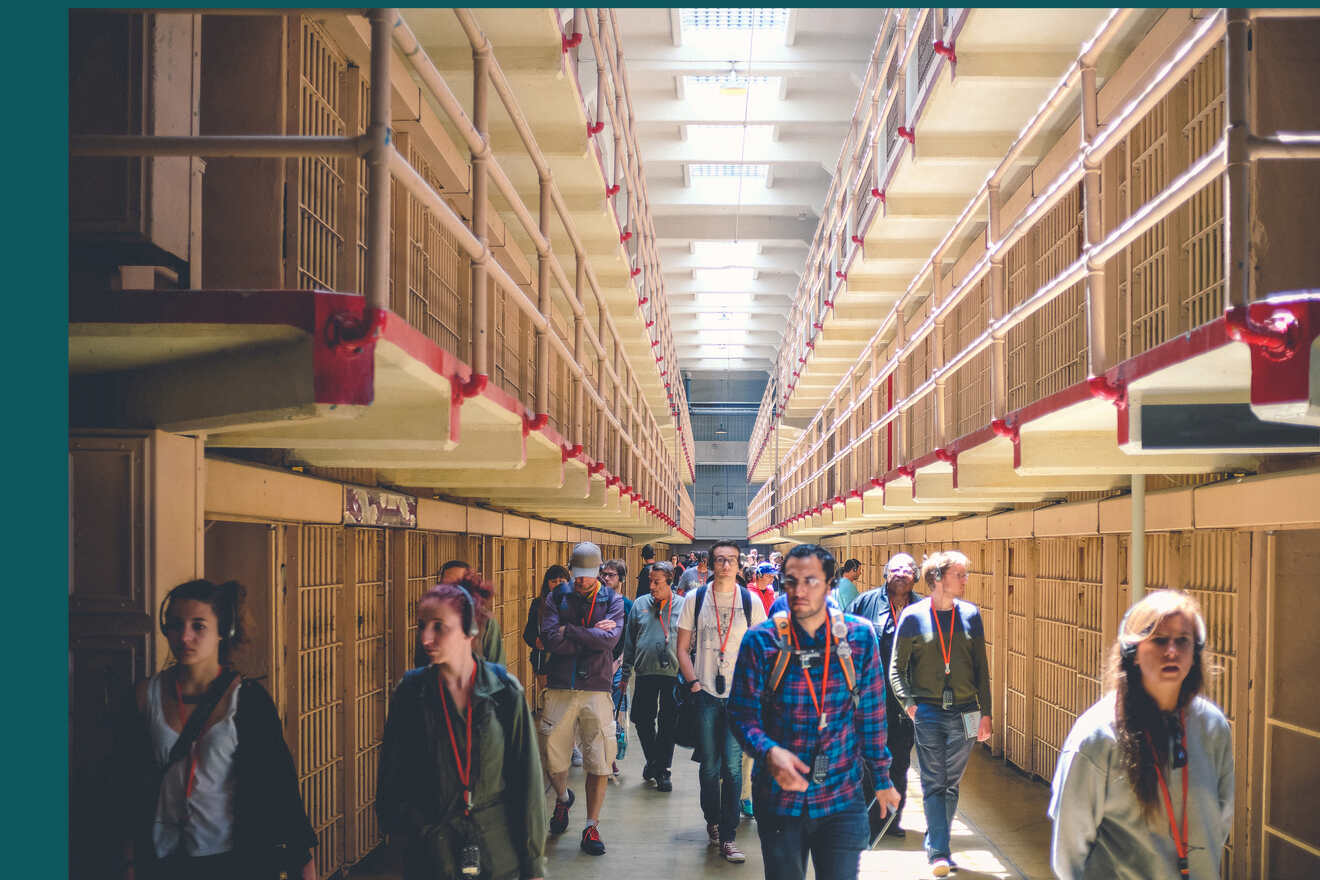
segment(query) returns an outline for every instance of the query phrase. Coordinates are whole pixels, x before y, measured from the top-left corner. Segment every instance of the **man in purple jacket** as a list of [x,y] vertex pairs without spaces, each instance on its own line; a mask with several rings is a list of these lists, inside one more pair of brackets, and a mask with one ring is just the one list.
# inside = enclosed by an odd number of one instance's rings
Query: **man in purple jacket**
[[598,822],[617,749],[612,696],[613,648],[623,634],[624,604],[621,596],[599,582],[601,551],[597,545],[586,541],[575,546],[570,563],[574,589],[566,594],[554,591],[542,602],[540,635],[548,653],[548,690],[538,732],[543,764],[558,795],[550,824],[550,833],[558,835],[567,831],[569,809],[576,798],[567,785],[576,728],[579,732],[586,779],[588,822],[582,836],[581,849],[591,855],[601,855],[606,851],[598,830]]

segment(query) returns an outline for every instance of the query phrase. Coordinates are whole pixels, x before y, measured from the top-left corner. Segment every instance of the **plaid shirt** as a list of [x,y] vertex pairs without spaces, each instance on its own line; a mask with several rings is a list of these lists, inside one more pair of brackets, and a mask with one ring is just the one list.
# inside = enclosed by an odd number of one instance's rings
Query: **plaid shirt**
[[[756,759],[754,785],[757,802],[769,805],[778,815],[819,817],[835,813],[861,801],[862,759],[870,766],[877,789],[890,788],[883,672],[873,629],[867,620],[846,614],[847,636],[859,682],[859,703],[855,710],[837,655],[830,653],[830,684],[825,700],[828,723],[825,733],[817,732],[818,718],[800,662],[790,661],[776,695],[767,694],[768,677],[780,648],[773,619],[750,629],[742,641],[727,708],[738,740]],[[806,792],[784,791],[769,771],[766,757],[771,748],[782,745],[810,767],[813,752],[821,739],[828,762],[827,778],[820,784],[809,782]],[[811,639],[793,622],[799,648],[824,648],[827,621]],[[822,672],[818,665],[810,673],[819,701]]]

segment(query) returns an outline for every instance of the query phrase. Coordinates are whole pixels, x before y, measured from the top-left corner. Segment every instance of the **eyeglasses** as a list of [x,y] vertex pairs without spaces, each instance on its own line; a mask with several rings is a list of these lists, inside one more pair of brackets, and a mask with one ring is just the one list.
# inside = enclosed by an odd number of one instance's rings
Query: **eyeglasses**
[[713,557],[713,563],[717,565],[738,565],[740,559],[732,557]]

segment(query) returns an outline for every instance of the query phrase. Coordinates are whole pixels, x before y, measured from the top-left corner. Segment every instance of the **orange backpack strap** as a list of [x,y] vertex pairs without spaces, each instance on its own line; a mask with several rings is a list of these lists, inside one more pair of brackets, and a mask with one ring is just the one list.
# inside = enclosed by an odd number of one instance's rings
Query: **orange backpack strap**
[[789,639],[790,618],[788,611],[780,611],[773,615],[779,649],[770,674],[770,682],[769,693],[773,694],[777,692],[792,656],[792,651]]

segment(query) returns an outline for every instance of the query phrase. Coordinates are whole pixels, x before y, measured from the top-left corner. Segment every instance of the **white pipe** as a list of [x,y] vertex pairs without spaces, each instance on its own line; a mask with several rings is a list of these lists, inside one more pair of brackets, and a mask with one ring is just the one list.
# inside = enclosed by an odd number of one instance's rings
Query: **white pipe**
[[1132,533],[1130,537],[1129,554],[1130,570],[1129,575],[1130,601],[1133,605],[1145,596],[1146,522],[1146,478],[1144,474],[1133,474],[1131,480]]
[[1247,139],[1248,154],[1252,160],[1295,159],[1320,159],[1320,133],[1289,133],[1281,132],[1274,137],[1252,135],[1248,134]]
[[253,135],[158,136],[151,135],[84,135],[70,137],[70,154],[75,156],[104,157],[170,156],[221,158],[282,158],[362,155],[367,147],[364,139],[356,137]]
[[[388,88],[375,87],[371,89],[368,126],[365,141],[369,146],[366,155],[368,186],[365,225],[365,234],[367,247],[365,273],[366,298],[369,306],[384,311],[390,306],[390,237],[391,193],[389,163],[391,149],[391,94]],[[372,9],[369,13],[371,50],[370,69],[373,85],[388,83],[391,59],[390,28],[398,15],[394,9]]]

